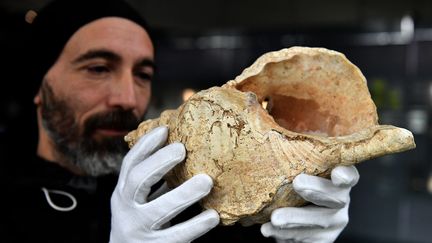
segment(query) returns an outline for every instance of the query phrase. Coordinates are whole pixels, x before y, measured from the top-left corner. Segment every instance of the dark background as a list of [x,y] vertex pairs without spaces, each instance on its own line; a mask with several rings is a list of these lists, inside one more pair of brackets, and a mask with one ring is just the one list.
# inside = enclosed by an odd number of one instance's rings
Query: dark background
[[[360,68],[368,80],[370,90],[378,109],[381,124],[392,124],[410,129],[414,133],[417,146],[415,150],[365,162],[357,166],[361,175],[359,184],[353,189],[349,224],[337,242],[432,242],[432,191],[431,142],[432,130],[430,122],[432,99],[432,1],[421,0],[411,1],[406,0],[388,1],[368,0],[364,1],[274,0],[258,1],[235,0],[186,1],[151,0],[130,0],[131,4],[143,14],[155,31],[158,71],[152,103],[148,116],[155,117],[164,109],[177,107],[182,101],[182,91],[187,88],[198,90],[222,84],[238,75],[258,57],[266,52],[297,45],[324,47],[342,52],[356,65]],[[0,47],[3,54],[3,63],[25,57],[15,55],[20,46],[31,40],[23,40],[22,30],[26,25],[24,17],[28,10],[37,10],[48,1],[44,0],[1,0],[0,5]],[[24,112],[29,99],[24,99],[26,81],[16,79],[18,73],[25,72],[26,68],[15,61],[13,65],[2,64],[2,79],[0,89],[0,134],[8,130],[15,118]]]

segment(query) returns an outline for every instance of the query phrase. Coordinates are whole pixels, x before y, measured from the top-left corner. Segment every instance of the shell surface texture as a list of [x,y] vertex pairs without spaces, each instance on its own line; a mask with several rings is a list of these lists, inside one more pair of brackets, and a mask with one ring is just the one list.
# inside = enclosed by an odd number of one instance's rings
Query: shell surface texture
[[136,130],[132,131],[124,138],[131,148],[138,138],[157,126],[165,125],[169,127],[168,143],[178,141],[185,145],[187,152],[186,160],[178,165],[165,176],[169,186],[174,187],[179,185],[196,174],[205,173],[213,178],[214,186],[210,194],[200,202],[203,208],[213,208],[219,213],[222,225],[231,225],[237,222],[245,226],[269,221],[272,210],[280,207],[305,205],[306,202],[293,191],[292,182],[295,176],[304,173],[317,176],[328,177],[332,168],[339,165],[352,165],[370,159],[415,148],[414,138],[410,131],[390,125],[380,125],[375,105],[368,90],[367,82],[360,70],[341,53],[323,48],[305,47],[292,47],[264,54],[238,76],[220,87],[214,87],[198,92],[176,109],[163,111],[159,118],[143,121]]

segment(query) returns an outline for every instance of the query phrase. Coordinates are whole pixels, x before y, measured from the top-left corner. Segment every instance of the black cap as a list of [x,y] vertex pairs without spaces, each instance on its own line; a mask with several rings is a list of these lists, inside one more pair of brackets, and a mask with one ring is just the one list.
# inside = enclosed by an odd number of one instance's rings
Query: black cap
[[121,0],[54,0],[38,12],[29,29],[30,36],[27,40],[29,44],[24,48],[28,51],[25,55],[29,71],[26,75],[28,80],[25,81],[30,83],[31,92],[35,95],[40,86],[43,77],[46,73],[57,60],[65,45],[73,34],[81,27],[95,20],[105,17],[121,17],[132,21],[141,26],[150,34],[150,30],[146,22],[142,16],[126,2]]

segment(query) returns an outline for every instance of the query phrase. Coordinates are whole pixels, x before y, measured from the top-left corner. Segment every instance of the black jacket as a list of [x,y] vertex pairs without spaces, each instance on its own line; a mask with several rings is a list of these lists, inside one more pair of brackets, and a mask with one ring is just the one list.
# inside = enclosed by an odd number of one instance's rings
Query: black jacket
[[[94,242],[108,242],[110,229],[110,198],[117,179],[114,175],[99,178],[81,177],[75,176],[56,164],[45,161],[37,157],[33,157],[30,161],[14,161],[14,166],[7,167],[2,173],[2,187],[4,193],[1,200],[1,237],[6,240],[1,242],[66,242]],[[68,193],[75,198],[77,203],[75,208],[65,212],[56,210],[48,203],[49,198],[55,206],[68,207],[72,205],[71,197],[53,193],[49,193],[48,198],[42,189],[57,190]]]

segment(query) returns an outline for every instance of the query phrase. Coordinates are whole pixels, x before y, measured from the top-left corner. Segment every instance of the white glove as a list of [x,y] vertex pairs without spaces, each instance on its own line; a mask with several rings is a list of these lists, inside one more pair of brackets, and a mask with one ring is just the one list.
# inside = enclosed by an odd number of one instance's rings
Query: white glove
[[208,175],[202,174],[195,176],[176,188],[152,200],[147,199],[152,185],[159,181],[166,173],[185,158],[185,147],[180,143],[174,143],[159,149],[166,141],[169,130],[165,127],[159,127],[142,137],[124,158],[118,182],[111,199],[111,207],[112,215],[110,243],[127,243],[150,242],[177,243],[190,242],[209,231],[219,223],[219,216],[215,210],[207,210],[189,220],[167,228],[162,228],[162,226],[186,208],[199,200],[209,193],[213,185],[212,179]]
[[348,222],[348,208],[350,200],[349,194],[352,187],[358,182],[359,178],[358,172],[354,166],[338,166],[331,171],[331,180],[315,176],[303,174],[297,175],[293,181],[293,188],[301,197],[316,205],[310,205],[302,207],[290,207],[280,208],[273,211],[271,217],[271,222],[261,225],[261,231],[264,236],[276,238],[277,242],[326,243],[334,242]]

